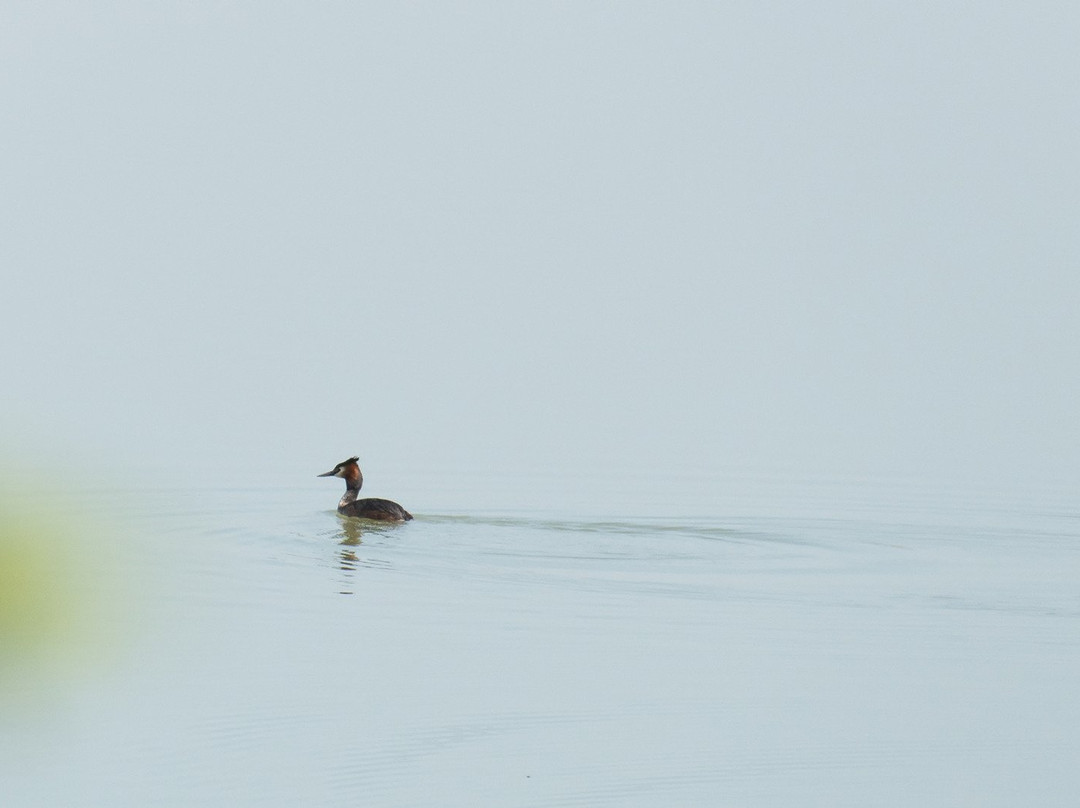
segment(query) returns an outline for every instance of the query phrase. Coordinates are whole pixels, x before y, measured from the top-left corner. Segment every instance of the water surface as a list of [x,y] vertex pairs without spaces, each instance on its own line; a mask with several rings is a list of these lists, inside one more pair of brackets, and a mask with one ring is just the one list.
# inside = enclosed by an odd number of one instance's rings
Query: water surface
[[375,526],[342,519],[331,510],[340,491],[319,481],[265,489],[99,492],[91,500],[125,527],[129,551],[110,572],[124,581],[117,641],[77,672],[22,687],[24,698],[0,725],[4,805],[415,805],[584,806],[728,805],[751,806],[1069,805],[1080,790],[1080,588],[1080,511],[1067,491],[931,486],[908,482],[694,476],[655,479],[475,475],[446,487],[421,476],[398,497],[417,517],[405,526]]

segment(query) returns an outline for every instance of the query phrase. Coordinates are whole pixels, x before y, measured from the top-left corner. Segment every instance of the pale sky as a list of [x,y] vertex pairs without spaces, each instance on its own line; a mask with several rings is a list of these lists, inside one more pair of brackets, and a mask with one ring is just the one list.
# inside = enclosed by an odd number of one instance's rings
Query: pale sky
[[786,467],[812,473],[1017,477],[1080,484],[1080,311],[1079,7],[1071,3],[295,3],[126,2],[71,4],[7,1],[0,8],[0,272],[0,414],[10,463],[67,462],[123,469],[167,468],[179,480],[255,468],[307,478],[356,451],[381,469],[697,469]]

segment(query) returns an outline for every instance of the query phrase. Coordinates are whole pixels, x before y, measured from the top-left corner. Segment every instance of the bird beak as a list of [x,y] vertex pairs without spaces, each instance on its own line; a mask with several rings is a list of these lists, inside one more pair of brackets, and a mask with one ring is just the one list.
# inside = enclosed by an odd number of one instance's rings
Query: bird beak
[[333,469],[327,472],[315,476],[319,477],[322,477],[335,476],[336,469]]

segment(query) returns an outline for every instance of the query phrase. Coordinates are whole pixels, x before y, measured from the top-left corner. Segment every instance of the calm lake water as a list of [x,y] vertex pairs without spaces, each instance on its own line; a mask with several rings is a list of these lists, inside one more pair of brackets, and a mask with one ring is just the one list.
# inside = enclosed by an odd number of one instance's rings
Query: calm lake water
[[[802,480],[779,477],[476,475],[445,483],[416,473],[405,487],[364,491],[397,499],[417,516],[395,528],[353,523],[334,514],[341,482],[305,478],[269,489],[90,492],[61,524],[75,533],[85,512],[124,539],[77,572],[84,581],[109,581],[106,606],[86,631],[96,646],[47,663],[29,663],[7,681],[0,721],[0,779],[4,806],[867,806],[1075,806],[1080,781],[1080,506],[1068,491],[924,485],[909,481]],[[83,544],[109,541],[100,529]]]

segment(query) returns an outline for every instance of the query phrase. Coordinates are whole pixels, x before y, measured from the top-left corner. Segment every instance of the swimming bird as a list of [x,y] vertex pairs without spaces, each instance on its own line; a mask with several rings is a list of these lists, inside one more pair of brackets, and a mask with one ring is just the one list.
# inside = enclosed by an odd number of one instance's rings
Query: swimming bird
[[346,491],[339,502],[337,510],[342,515],[382,521],[407,521],[414,518],[402,506],[390,500],[375,498],[356,499],[363,483],[363,478],[358,463],[358,457],[353,457],[338,464],[332,470],[316,476],[321,477],[340,477],[346,480]]

